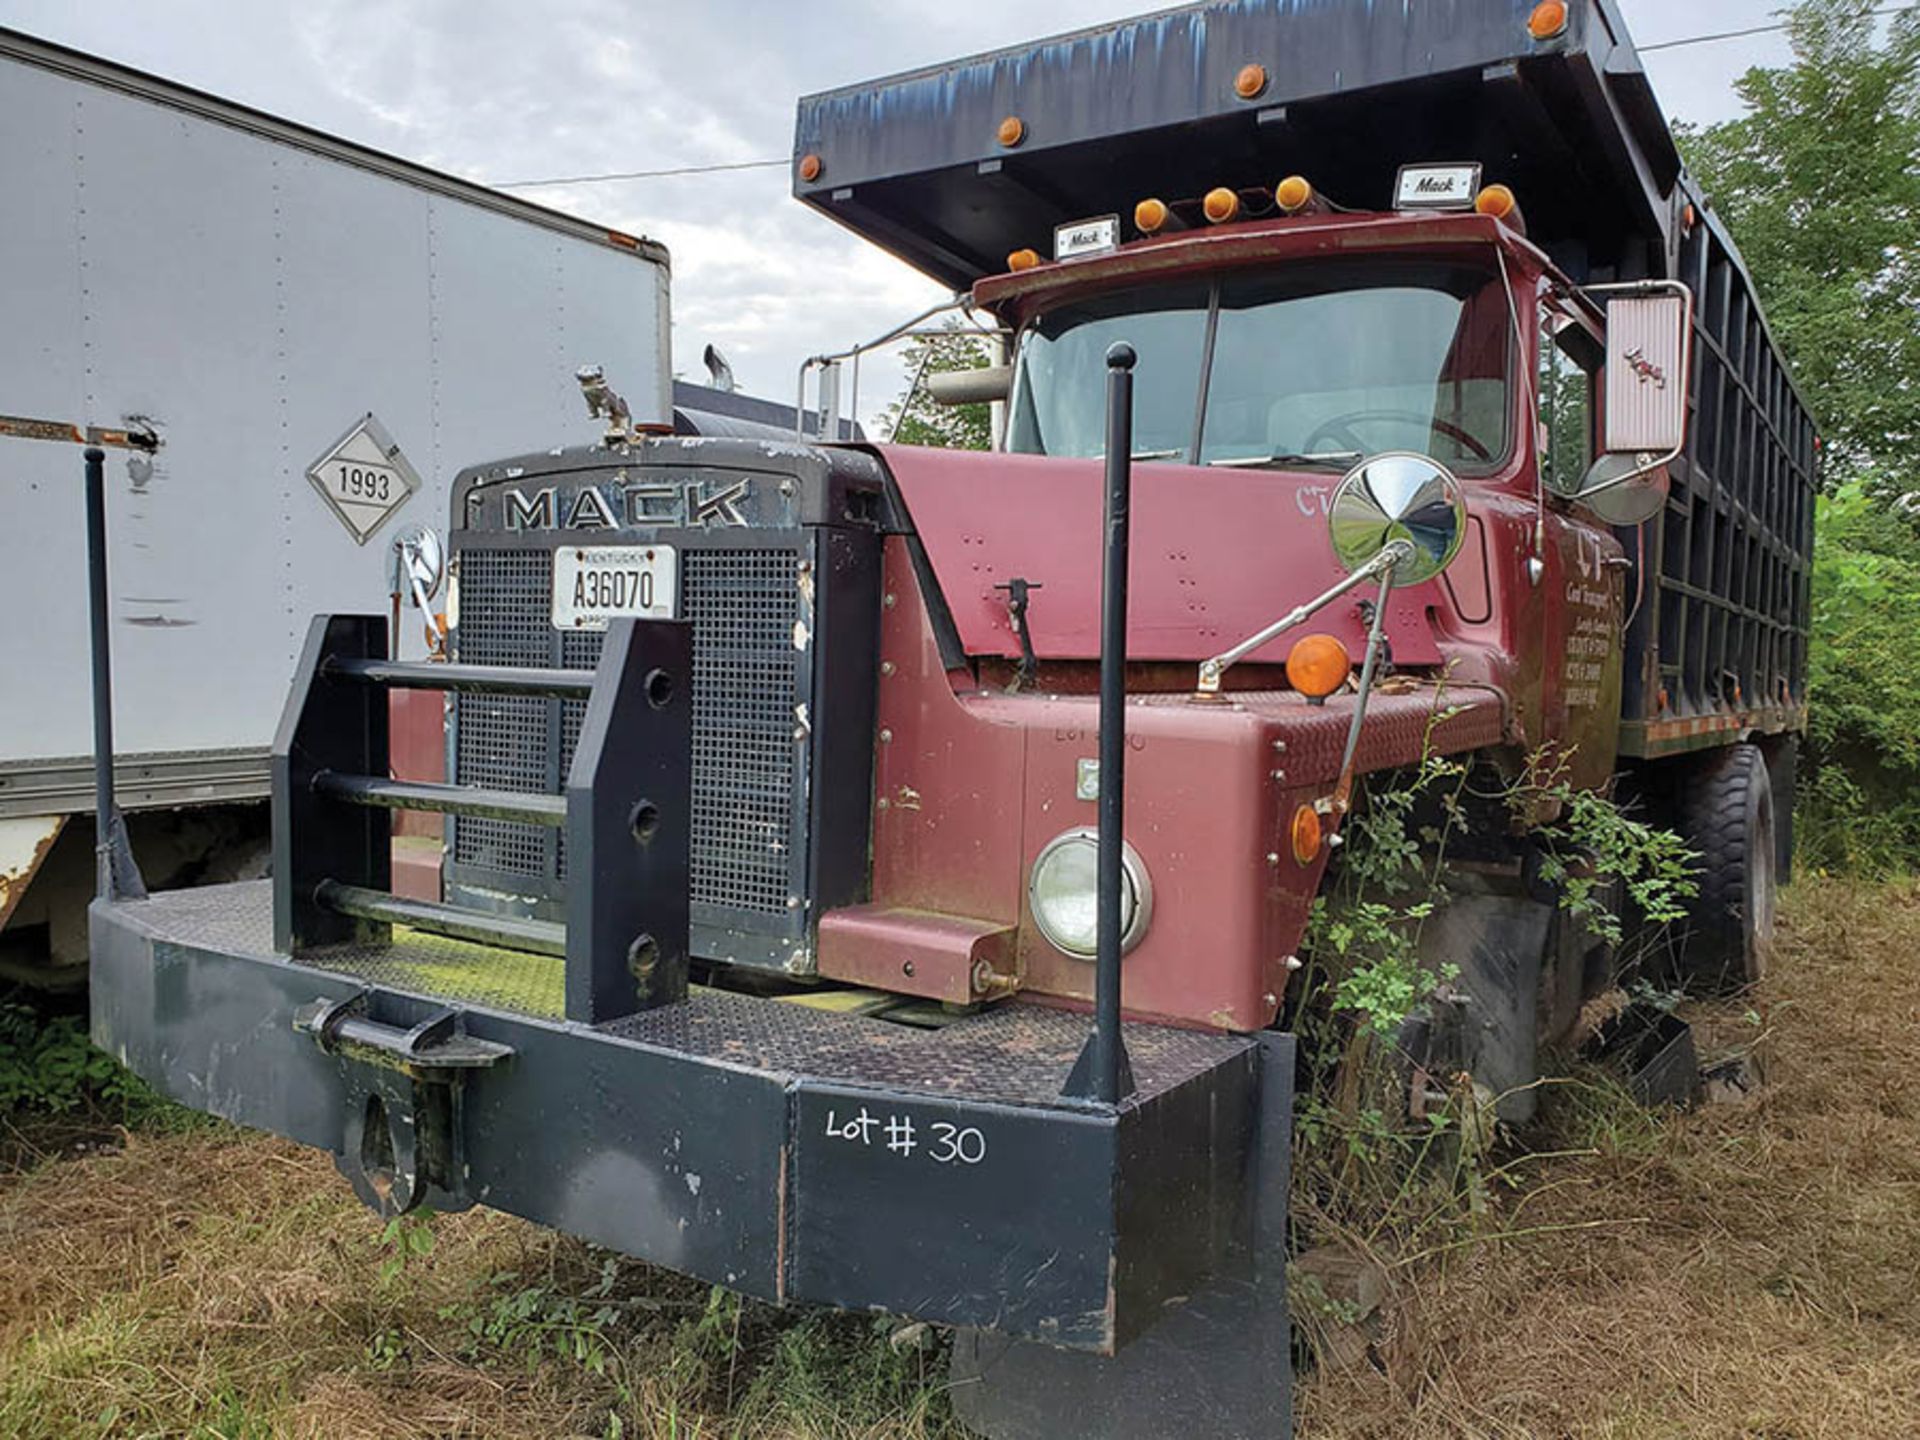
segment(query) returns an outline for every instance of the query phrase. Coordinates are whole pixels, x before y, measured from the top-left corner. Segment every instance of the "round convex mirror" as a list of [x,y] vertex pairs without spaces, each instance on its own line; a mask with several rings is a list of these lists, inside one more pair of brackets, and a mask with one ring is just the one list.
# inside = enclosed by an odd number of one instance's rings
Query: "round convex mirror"
[[1428,456],[1409,452],[1388,452],[1363,460],[1341,482],[1331,503],[1329,524],[1334,551],[1348,572],[1360,570],[1393,541],[1406,541],[1413,553],[1392,568],[1391,583],[1395,589],[1428,581],[1449,566],[1463,544],[1467,510],[1458,480],[1446,467]]
[[425,525],[415,525],[402,532],[393,542],[391,593],[411,595],[417,605],[422,598],[430,600],[436,596],[445,578],[446,558],[444,544],[436,531]]
[[1580,493],[1574,498],[1608,524],[1617,527],[1632,527],[1643,523],[1659,513],[1667,498],[1669,483],[1667,466],[1659,465],[1646,470],[1654,456],[1621,453],[1603,455],[1588,471]]

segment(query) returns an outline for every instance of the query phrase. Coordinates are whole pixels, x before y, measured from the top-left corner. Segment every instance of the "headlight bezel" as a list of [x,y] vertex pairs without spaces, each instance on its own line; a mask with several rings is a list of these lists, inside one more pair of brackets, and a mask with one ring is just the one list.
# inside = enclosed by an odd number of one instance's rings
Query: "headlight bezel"
[[[1038,890],[1049,863],[1071,847],[1080,847],[1090,852],[1097,876],[1098,852],[1098,831],[1092,827],[1074,827],[1055,836],[1037,853],[1027,875],[1027,907],[1041,938],[1066,958],[1087,963],[1095,962],[1097,950],[1097,931],[1089,933],[1086,949],[1065,941],[1063,933],[1049,923],[1049,914]],[[1123,930],[1120,953],[1125,956],[1141,942],[1150,924],[1153,907],[1153,888],[1146,865],[1133,845],[1123,840],[1121,849]]]

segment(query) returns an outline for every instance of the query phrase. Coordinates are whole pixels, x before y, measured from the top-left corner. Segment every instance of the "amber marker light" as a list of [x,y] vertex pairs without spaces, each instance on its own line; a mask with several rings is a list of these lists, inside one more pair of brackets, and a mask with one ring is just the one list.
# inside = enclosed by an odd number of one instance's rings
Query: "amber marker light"
[[1503,220],[1512,216],[1517,209],[1517,198],[1510,188],[1502,184],[1494,184],[1483,188],[1476,197],[1475,208],[1478,213]]
[[1242,67],[1235,76],[1234,86],[1235,92],[1241,99],[1250,100],[1259,97],[1267,88],[1268,76],[1264,67],[1256,63],[1251,63]]
[[1301,804],[1295,811],[1290,827],[1291,847],[1294,858],[1301,866],[1311,866],[1318,857],[1323,843],[1323,827],[1321,817],[1311,805]]
[[809,153],[801,158],[798,168],[799,177],[805,183],[812,183],[820,178],[823,170],[823,162],[819,154]]
[[1143,234],[1155,234],[1165,227],[1172,215],[1166,203],[1156,198],[1149,198],[1139,201],[1134,210],[1135,227]]
[[1025,123],[1018,116],[1009,115],[1001,120],[997,128],[996,137],[1000,145],[1005,148],[1013,148],[1022,143],[1026,134]]
[[1276,188],[1276,202],[1281,211],[1289,215],[1303,212],[1314,201],[1314,191],[1311,183],[1301,176],[1293,175],[1282,180]]
[[1041,257],[1034,249],[1024,248],[1010,253],[1007,258],[1008,271],[1016,272],[1029,270],[1039,265]]
[[1527,24],[1530,35],[1537,41],[1544,41],[1558,37],[1567,30],[1569,18],[1568,7],[1564,0],[1544,0],[1531,11]]
[[1352,668],[1351,658],[1344,644],[1337,638],[1327,634],[1309,634],[1294,644],[1286,660],[1286,675],[1292,688],[1313,700],[1321,700],[1334,693],[1346,683]]
[[1203,199],[1203,213],[1209,222],[1217,224],[1233,220],[1239,214],[1240,202],[1238,194],[1230,188],[1219,187],[1209,191]]

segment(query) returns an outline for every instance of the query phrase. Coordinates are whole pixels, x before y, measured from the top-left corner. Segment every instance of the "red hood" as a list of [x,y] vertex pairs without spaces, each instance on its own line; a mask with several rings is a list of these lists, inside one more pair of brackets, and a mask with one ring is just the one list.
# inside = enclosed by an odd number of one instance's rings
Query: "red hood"
[[[968,655],[1019,658],[1020,648],[1000,585],[1018,576],[1035,585],[1027,620],[1036,652],[1045,659],[1093,659],[1098,657],[1103,528],[1103,461],[885,446],[878,450],[892,472]],[[1198,663],[1244,639],[1342,578],[1328,539],[1325,511],[1339,477],[1142,462],[1133,467],[1128,658]],[[1440,663],[1426,609],[1441,602],[1437,582],[1396,592],[1389,604],[1388,633],[1395,662],[1417,666]],[[1357,658],[1364,640],[1356,592],[1315,618],[1310,628],[1337,635]],[[1286,635],[1249,658],[1281,663],[1296,635]]]

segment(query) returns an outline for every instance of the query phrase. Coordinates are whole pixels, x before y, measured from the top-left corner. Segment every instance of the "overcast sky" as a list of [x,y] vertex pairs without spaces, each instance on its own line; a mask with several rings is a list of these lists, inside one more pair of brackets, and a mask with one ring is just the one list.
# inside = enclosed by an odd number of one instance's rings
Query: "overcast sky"
[[[489,182],[785,157],[797,96],[1158,7],[1121,0],[678,0],[298,0],[0,0],[0,22],[470,179]],[[942,296],[938,287],[791,199],[785,167],[515,192],[610,226],[663,239],[673,256],[675,370],[698,379],[702,346],[711,341],[730,357],[743,389],[787,399],[801,358],[872,337]],[[1750,65],[1782,63],[1788,48],[1777,34],[1657,52],[1645,60],[1668,113],[1704,124],[1739,113],[1731,83]],[[1640,44],[1769,23],[1776,0],[1619,0]],[[869,373],[860,408],[869,420],[898,387],[897,372]]]

